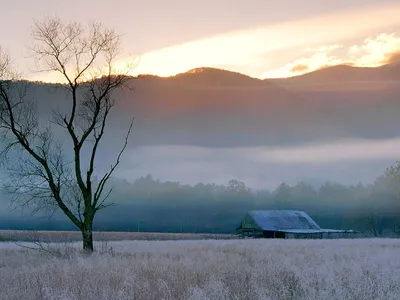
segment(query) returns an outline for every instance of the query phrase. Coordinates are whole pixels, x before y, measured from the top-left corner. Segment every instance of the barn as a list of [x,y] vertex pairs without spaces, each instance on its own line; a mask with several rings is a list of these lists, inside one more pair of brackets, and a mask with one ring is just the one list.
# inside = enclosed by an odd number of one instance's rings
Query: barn
[[265,210],[263,211],[249,211],[245,216],[236,230],[237,234],[242,237],[265,238],[303,239],[323,239],[346,238],[353,237],[356,231],[349,230],[322,229],[310,216],[303,211],[285,210]]

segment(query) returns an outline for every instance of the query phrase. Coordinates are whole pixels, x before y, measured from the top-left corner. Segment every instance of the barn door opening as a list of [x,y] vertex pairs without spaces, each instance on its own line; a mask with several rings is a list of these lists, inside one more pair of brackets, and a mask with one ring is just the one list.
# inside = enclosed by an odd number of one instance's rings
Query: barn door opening
[[263,231],[263,238],[280,238],[284,239],[285,238],[285,234],[284,232],[274,231]]

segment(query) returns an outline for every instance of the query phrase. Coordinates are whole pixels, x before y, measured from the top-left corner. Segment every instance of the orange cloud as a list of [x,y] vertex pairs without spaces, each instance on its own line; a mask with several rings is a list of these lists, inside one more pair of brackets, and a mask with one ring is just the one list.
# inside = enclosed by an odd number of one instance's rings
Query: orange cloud
[[[342,45],[326,45],[313,49],[306,49],[305,52],[314,52],[312,55],[296,59],[292,62],[287,64],[276,70],[265,72],[262,77],[265,78],[277,78],[295,76],[327,67],[337,65],[348,65],[360,67],[377,67],[383,65],[400,61],[400,38],[394,33],[389,34],[383,33],[373,37],[366,38],[361,44],[345,47]],[[343,53],[334,53],[340,49],[348,50]]]
[[388,64],[399,63],[400,61],[400,50],[392,53],[387,54],[386,57],[385,63]]
[[[327,66],[337,65],[342,63],[342,60],[336,56],[331,53],[339,48],[333,47],[325,46],[327,47],[322,47],[315,51],[315,53],[308,57],[299,58],[288,64],[276,70],[269,71],[262,74],[262,78],[281,78],[299,75],[312,71],[320,69]],[[317,53],[316,51],[321,51]]]
[[303,72],[307,71],[309,68],[309,66],[304,64],[299,64],[294,66],[293,66],[290,71],[294,73]]

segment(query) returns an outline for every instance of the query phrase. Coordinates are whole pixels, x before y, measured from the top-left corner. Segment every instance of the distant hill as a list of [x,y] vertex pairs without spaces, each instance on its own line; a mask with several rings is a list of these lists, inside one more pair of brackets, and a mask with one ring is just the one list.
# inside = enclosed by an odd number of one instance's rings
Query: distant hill
[[[373,68],[358,68],[346,66],[330,67],[300,76],[285,79],[261,80],[238,73],[211,68],[199,68],[171,77],[162,77],[143,75],[131,80],[132,88],[117,92],[116,97],[121,99],[112,116],[110,123],[114,131],[124,128],[118,123],[126,117],[135,116],[135,146],[164,144],[191,145],[211,147],[234,147],[269,145],[287,145],[345,138],[369,138],[380,139],[400,136],[400,68],[398,64]],[[65,105],[63,93],[45,84],[35,84],[33,95],[43,106],[46,111],[56,103]]]
[[283,79],[266,79],[266,81],[281,82],[291,83],[295,82],[299,84],[303,83],[303,84],[307,83],[322,84],[332,82],[339,82],[378,81],[387,81],[400,80],[400,63],[395,63],[393,64],[389,64],[379,67],[357,67],[346,65],[340,65],[328,67],[301,75]]
[[237,72],[233,72],[214,68],[203,67],[193,69],[185,72],[168,78],[180,83],[184,83],[197,86],[201,85],[216,86],[242,86],[240,87],[249,86],[261,86],[266,84],[262,80],[245,75]]
[[183,144],[209,146],[240,146],[294,144],[321,140],[347,138],[387,138],[399,135],[400,91],[400,65],[387,65],[379,68],[359,68],[344,66],[331,67],[293,78],[270,80],[261,80],[237,73],[210,68],[200,68],[168,78],[154,77],[141,77],[133,82],[134,92],[129,91],[124,94],[124,113],[133,112],[137,117],[138,125],[144,129],[139,135],[139,143],[148,144]]
[[[371,139],[377,149],[382,140],[400,138],[400,79],[398,75],[399,65],[392,64],[376,68],[358,68],[343,66],[331,67],[293,78],[270,80],[261,80],[238,73],[210,68],[199,68],[171,77],[144,75],[132,78],[129,83],[131,88],[117,91],[114,95],[119,101],[111,113],[105,137],[99,151],[99,167],[108,170],[110,161],[119,149],[132,116],[135,120],[131,139],[124,157],[124,163],[120,165],[120,176],[129,179],[150,173],[163,180],[178,180],[182,182],[212,182],[225,183],[233,177],[247,182],[252,186],[274,187],[282,181],[295,182],[309,178],[356,183],[375,179],[394,160],[394,156],[350,160],[310,162],[315,154],[313,148],[316,143],[328,145],[320,151],[332,152],[329,144],[341,143],[345,140]],[[51,110],[57,106],[66,107],[71,104],[65,99],[65,92],[54,85],[33,83],[29,93],[36,101],[43,118],[47,120]],[[283,155],[305,158],[305,162],[295,163],[288,156],[289,162],[269,157],[274,155],[282,157],[281,148],[290,149]],[[365,150],[361,147],[348,150],[355,156],[354,152]],[[384,152],[388,145],[385,140]]]

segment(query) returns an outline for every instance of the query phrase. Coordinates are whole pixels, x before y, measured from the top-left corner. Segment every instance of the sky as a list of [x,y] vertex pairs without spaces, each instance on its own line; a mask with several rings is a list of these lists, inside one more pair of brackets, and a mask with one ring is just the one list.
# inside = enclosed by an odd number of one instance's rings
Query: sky
[[199,67],[217,67],[246,74],[253,77],[262,78],[288,77],[305,73],[327,66],[339,64],[349,64],[357,66],[373,67],[396,61],[400,56],[400,1],[384,0],[306,0],[302,1],[282,0],[278,1],[256,0],[208,0],[198,1],[176,0],[165,1],[161,0],[138,1],[134,0],[104,1],[97,0],[71,1],[38,0],[32,1],[16,0],[12,1],[0,0],[0,5],[3,13],[0,22],[0,45],[13,56],[16,67],[29,79],[48,81],[57,81],[55,74],[36,73],[28,48],[34,43],[30,34],[34,19],[41,20],[47,16],[55,16],[66,22],[77,21],[86,24],[92,21],[99,21],[123,34],[123,51],[115,66],[122,66],[129,62],[136,61],[132,74],[153,74],[163,76],[169,76]]

